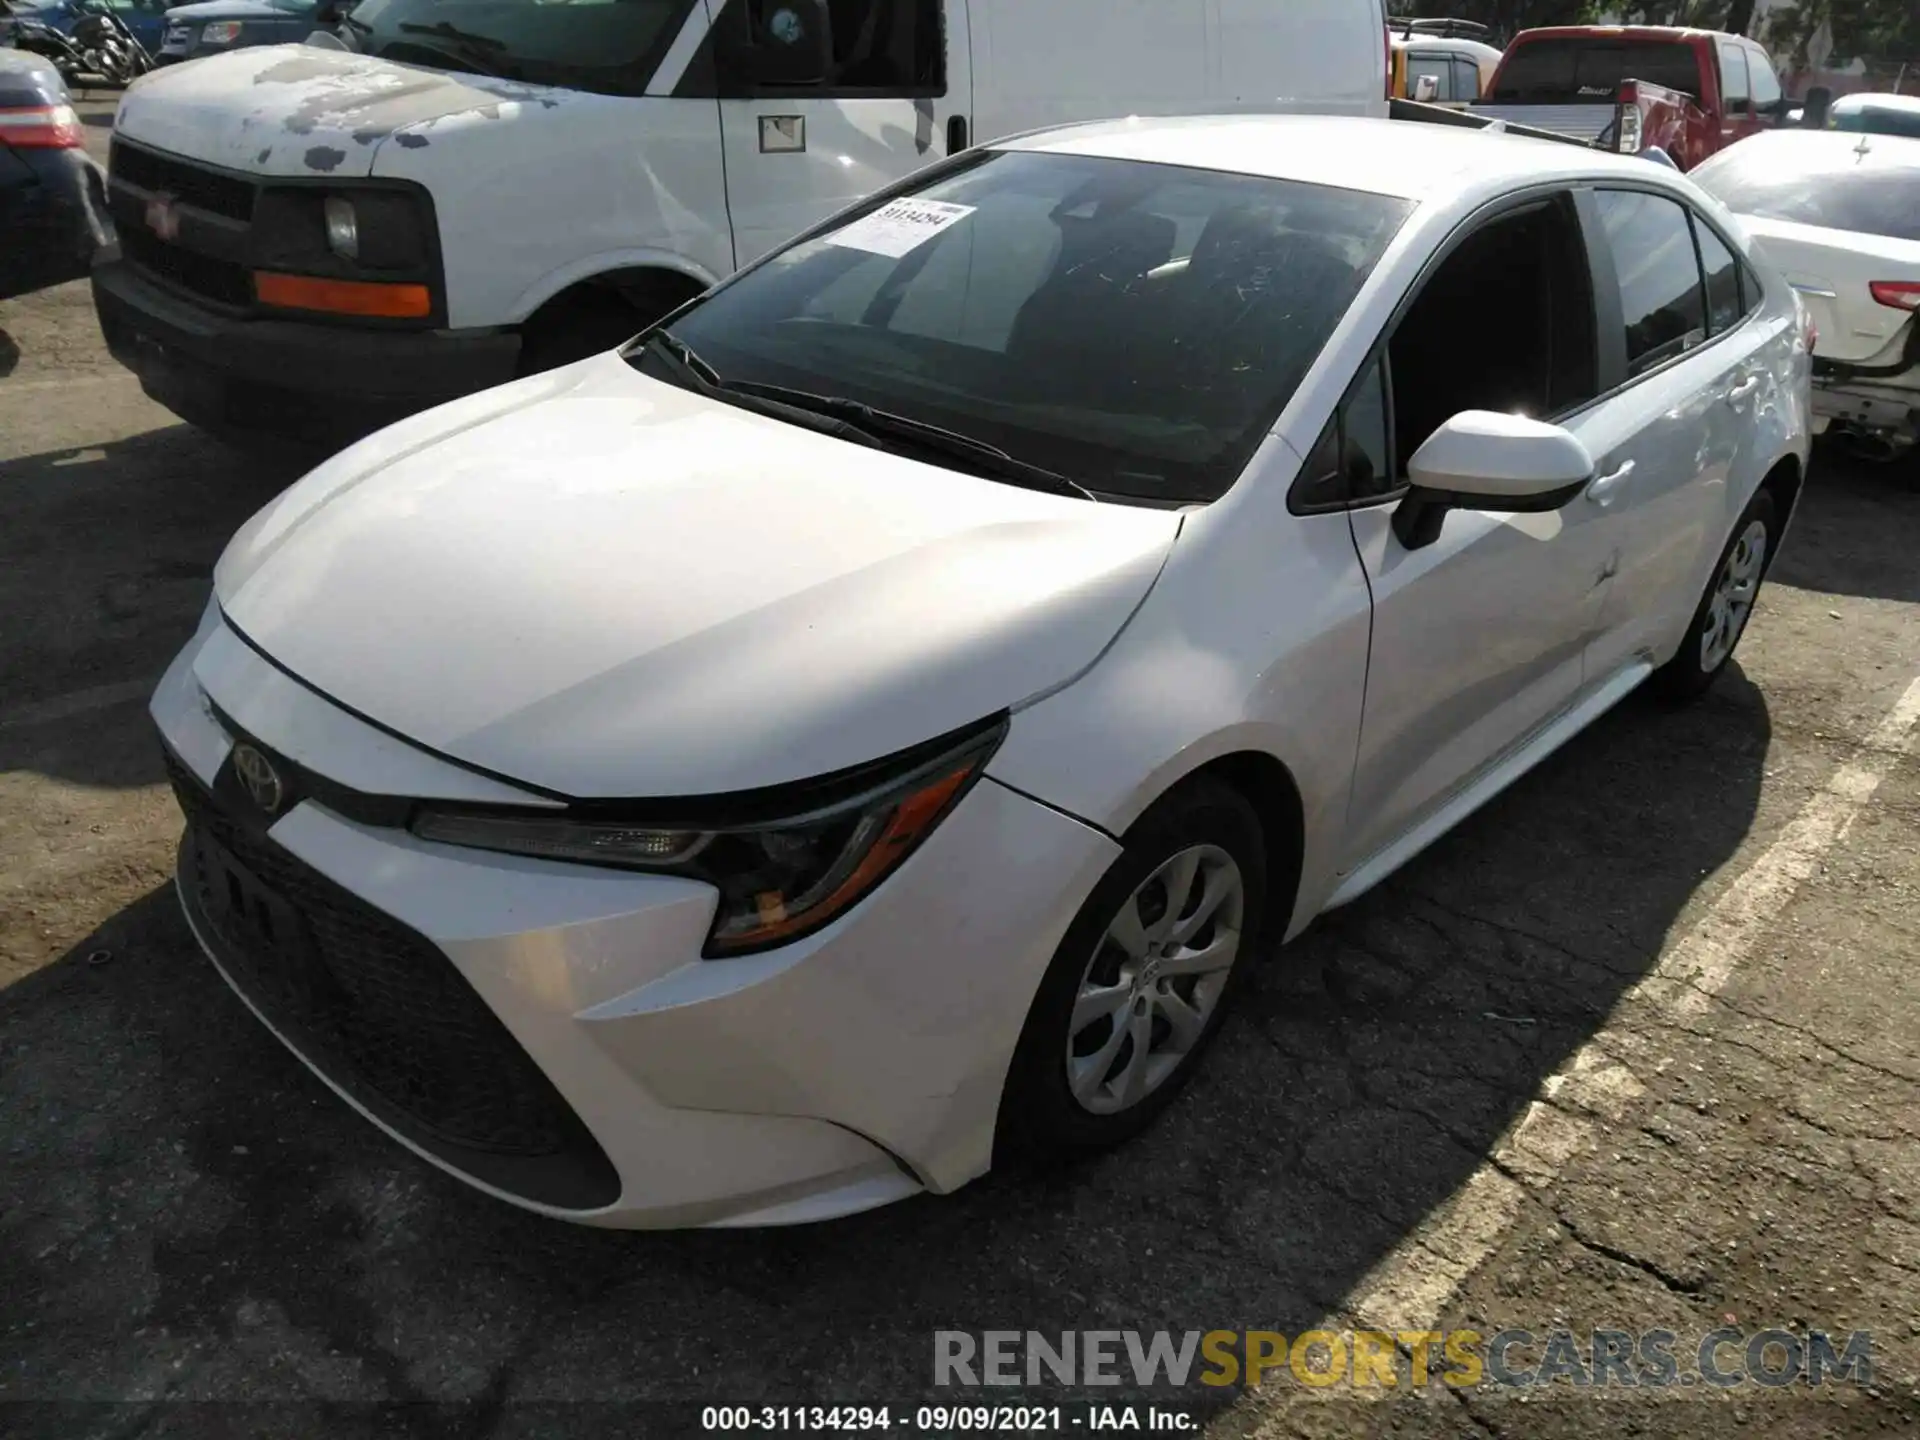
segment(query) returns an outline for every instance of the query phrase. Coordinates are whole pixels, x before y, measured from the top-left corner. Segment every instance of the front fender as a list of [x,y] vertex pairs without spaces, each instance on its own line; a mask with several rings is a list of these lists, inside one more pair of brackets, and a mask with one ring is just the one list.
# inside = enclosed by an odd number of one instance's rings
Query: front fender
[[655,270],[677,274],[705,289],[717,284],[722,276],[686,256],[667,250],[648,246],[594,253],[554,269],[527,286],[512,302],[509,315],[513,324],[523,321],[556,296],[578,283],[620,271]]

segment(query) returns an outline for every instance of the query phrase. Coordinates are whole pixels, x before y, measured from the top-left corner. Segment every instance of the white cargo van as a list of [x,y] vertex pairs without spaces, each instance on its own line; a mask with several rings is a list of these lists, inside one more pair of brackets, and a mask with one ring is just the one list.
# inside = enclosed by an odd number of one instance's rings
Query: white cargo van
[[1048,125],[1120,115],[1285,110],[1385,114],[1388,46],[1380,0],[397,0],[365,0],[304,46],[249,49],[167,68],[137,82],[121,102],[112,145],[110,195],[121,248],[95,269],[95,302],[110,349],[164,405],[207,427],[344,438],[441,401],[609,347],[821,218],[969,144]]

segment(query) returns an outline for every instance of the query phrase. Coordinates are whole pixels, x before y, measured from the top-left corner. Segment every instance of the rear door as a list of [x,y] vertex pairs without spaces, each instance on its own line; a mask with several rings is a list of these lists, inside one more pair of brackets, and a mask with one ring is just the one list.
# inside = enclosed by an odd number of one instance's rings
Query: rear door
[[832,73],[817,83],[775,85],[754,81],[741,57],[748,47],[773,48],[809,22],[811,7],[782,0],[707,0],[714,11],[727,198],[733,227],[735,265],[747,265],[822,218],[970,142],[973,94],[968,0],[830,0]]
[[1608,675],[1660,651],[1697,605],[1702,570],[1723,543],[1727,514],[1753,478],[1752,413],[1769,402],[1766,348],[1778,335],[1757,317],[1761,296],[1745,277],[1733,249],[1705,219],[1663,190],[1607,187],[1590,192],[1584,205],[1595,268],[1603,376],[1610,388],[1582,433],[1596,459],[1598,476],[1585,501],[1608,517],[1616,572],[1586,660],[1589,678]]

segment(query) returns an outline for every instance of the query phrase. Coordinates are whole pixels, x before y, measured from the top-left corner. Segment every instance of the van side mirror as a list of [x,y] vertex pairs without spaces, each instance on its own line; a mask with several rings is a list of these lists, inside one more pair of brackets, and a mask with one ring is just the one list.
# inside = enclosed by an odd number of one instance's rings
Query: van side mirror
[[728,32],[723,38],[723,55],[728,65],[754,85],[785,86],[823,85],[831,79],[833,68],[832,26],[828,0],[760,0],[756,3],[738,0],[726,10]]
[[1429,74],[1417,76],[1414,82],[1414,92],[1412,99],[1420,103],[1431,103],[1436,100],[1438,92],[1438,77]]
[[1410,487],[1393,514],[1393,528],[1402,545],[1410,551],[1435,542],[1448,509],[1471,509],[1501,513],[1541,513],[1559,509],[1580,493],[1594,477],[1594,462],[1585,445],[1565,428],[1519,416],[1485,411],[1465,411],[1448,420],[1419,447],[1408,464]]

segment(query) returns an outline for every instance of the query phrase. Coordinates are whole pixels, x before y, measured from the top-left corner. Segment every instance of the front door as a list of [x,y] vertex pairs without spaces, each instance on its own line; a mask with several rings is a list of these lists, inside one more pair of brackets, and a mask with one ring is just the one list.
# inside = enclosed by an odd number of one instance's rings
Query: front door
[[[828,0],[824,5],[778,0],[708,0],[714,7],[726,183],[737,267],[746,265],[836,211],[965,145],[971,139],[972,87],[967,0]],[[830,24],[830,60],[825,76],[777,86],[751,77],[741,55],[805,39],[799,32],[824,13]]]
[[[1354,539],[1373,595],[1373,624],[1366,697],[1341,870],[1350,872],[1428,818],[1457,792],[1578,699],[1586,683],[1585,651],[1598,623],[1615,567],[1617,536],[1606,509],[1579,497],[1557,511],[1537,515],[1450,510],[1434,543],[1408,549],[1393,529],[1394,492],[1351,511]],[[1573,198],[1563,192],[1484,221],[1462,238],[1397,324],[1388,346],[1395,477],[1404,486],[1409,456],[1440,424],[1464,410],[1489,410],[1560,421],[1579,435],[1592,414],[1599,381],[1594,319],[1582,225]]]

